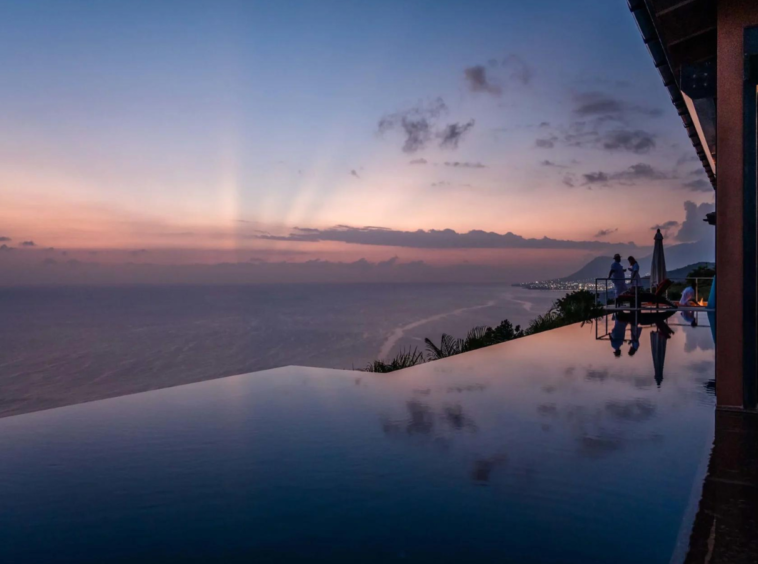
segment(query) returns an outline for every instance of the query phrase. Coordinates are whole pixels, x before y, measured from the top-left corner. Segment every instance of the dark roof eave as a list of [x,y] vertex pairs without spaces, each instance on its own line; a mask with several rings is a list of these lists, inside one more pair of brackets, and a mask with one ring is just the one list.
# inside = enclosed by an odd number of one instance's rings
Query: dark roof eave
[[690,114],[668,59],[654,22],[645,0],[628,0],[628,6],[634,16],[643,39],[653,59],[655,67],[659,70],[664,85],[669,92],[672,102],[683,122],[695,150],[714,189],[716,188],[716,178],[706,154],[707,148],[703,146],[692,117]]

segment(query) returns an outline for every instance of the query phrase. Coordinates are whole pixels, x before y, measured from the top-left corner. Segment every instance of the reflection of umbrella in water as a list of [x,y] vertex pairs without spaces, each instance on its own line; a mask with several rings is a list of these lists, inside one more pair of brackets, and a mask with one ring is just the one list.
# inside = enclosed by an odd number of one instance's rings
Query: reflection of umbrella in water
[[667,341],[673,333],[670,327],[665,322],[661,321],[656,323],[657,331],[650,331],[651,346],[655,375],[655,380],[659,387],[662,383]]
[[654,238],[655,241],[650,270],[650,275],[651,291],[654,291],[655,289],[667,276],[665,260],[663,248],[663,237],[659,228]]

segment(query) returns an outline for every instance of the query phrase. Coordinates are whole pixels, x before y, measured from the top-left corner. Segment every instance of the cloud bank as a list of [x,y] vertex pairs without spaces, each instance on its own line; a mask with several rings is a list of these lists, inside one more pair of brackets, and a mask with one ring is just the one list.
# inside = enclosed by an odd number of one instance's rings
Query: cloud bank
[[656,232],[659,228],[664,236],[668,236],[669,232],[674,229],[678,228],[681,224],[675,220],[670,220],[660,224],[656,224],[649,229]]
[[475,125],[475,120],[472,119],[465,123],[455,123],[447,125],[437,136],[440,140],[439,146],[442,148],[456,149],[463,136]]
[[463,75],[469,90],[475,93],[485,93],[498,97],[502,95],[504,89],[512,85],[520,85],[525,86],[530,84],[533,74],[531,67],[517,54],[510,54],[501,59],[494,58],[489,60],[487,66],[479,64],[465,68]]
[[411,108],[383,116],[378,123],[378,133],[381,135],[398,130],[404,137],[402,151],[406,153],[414,153],[427,147],[431,140],[435,138],[439,140],[438,147],[445,149],[456,149],[466,133],[473,128],[475,123],[473,119],[463,123],[456,123],[440,126],[439,121],[442,116],[447,113],[448,108],[443,99],[439,97],[431,101],[422,102]]
[[487,75],[487,70],[485,66],[481,65],[476,65],[471,67],[464,69],[464,76],[470,91],[478,93],[482,92],[491,94],[495,96],[500,96],[502,93],[502,88],[498,85],[491,83]]
[[653,181],[670,179],[669,175],[661,171],[646,163],[637,163],[621,171],[613,172],[598,171],[583,174],[584,186],[598,184],[602,185],[619,184],[633,184],[639,181]]
[[608,236],[618,231],[618,228],[609,228],[607,229],[602,229],[597,232],[594,236],[596,238],[600,238]]
[[625,123],[631,119],[642,116],[650,118],[661,117],[663,110],[629,103],[609,93],[596,91],[576,93],[573,100],[574,104],[573,114],[581,118],[592,118],[604,120],[611,120]]
[[636,248],[636,245],[593,241],[583,241],[561,240],[544,237],[540,239],[523,237],[510,232],[503,234],[478,230],[472,230],[466,233],[459,233],[451,229],[433,230],[402,231],[377,227],[361,227],[338,226],[328,229],[296,228],[287,236],[260,235],[256,238],[267,240],[301,242],[320,242],[324,241],[339,242],[358,245],[367,245],[429,249],[563,249],[604,250],[611,248]]
[[703,240],[708,240],[714,238],[714,227],[704,221],[706,214],[715,211],[715,205],[711,203],[703,203],[699,205],[691,201],[685,201],[684,206],[686,217],[675,237],[678,242],[693,242]]
[[613,95],[601,92],[583,92],[574,95],[572,100],[571,121],[567,125],[554,128],[551,135],[542,135],[534,141],[536,146],[545,149],[551,149],[557,146],[588,148],[612,152],[627,152],[635,154],[648,154],[656,148],[656,135],[638,126],[641,121],[659,117],[663,112],[659,109],[651,108],[627,102]]

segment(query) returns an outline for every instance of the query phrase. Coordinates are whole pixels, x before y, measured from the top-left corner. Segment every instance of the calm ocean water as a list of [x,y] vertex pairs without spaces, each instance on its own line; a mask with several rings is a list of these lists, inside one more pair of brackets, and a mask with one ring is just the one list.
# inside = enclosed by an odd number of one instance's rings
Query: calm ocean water
[[460,337],[474,325],[494,325],[506,318],[521,325],[547,310],[560,292],[532,291],[504,285],[299,285],[224,287],[20,288],[0,289],[0,416],[10,415],[287,365],[359,369],[375,358],[394,355],[401,347],[424,347],[424,336],[438,340],[443,331]]

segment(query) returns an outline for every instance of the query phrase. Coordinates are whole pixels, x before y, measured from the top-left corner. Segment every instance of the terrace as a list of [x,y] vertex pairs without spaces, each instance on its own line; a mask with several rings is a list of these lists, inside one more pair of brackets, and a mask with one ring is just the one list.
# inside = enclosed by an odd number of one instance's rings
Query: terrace
[[[624,311],[660,311],[665,304],[647,302],[640,297],[650,290],[649,278],[642,278],[642,285],[638,287],[632,286],[630,277],[623,279],[628,288],[628,298],[624,300],[615,299],[613,279],[609,278],[598,278],[588,287],[595,297],[595,303],[609,312]],[[715,312],[715,307],[709,306],[708,302],[710,290],[714,281],[714,277],[695,277],[679,278],[667,278],[672,284],[674,290],[667,288],[659,296],[671,302],[678,311],[698,311]],[[675,304],[681,295],[680,289],[684,287],[691,282],[694,293],[694,299],[700,306],[684,306]]]

